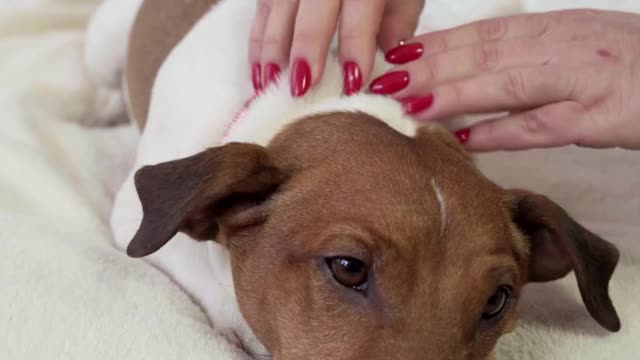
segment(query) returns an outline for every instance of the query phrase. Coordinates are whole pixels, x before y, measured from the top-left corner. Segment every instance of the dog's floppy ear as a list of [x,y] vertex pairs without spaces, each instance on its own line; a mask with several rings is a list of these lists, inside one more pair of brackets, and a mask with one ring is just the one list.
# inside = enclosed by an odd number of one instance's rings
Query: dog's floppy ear
[[524,234],[528,236],[530,243],[530,257],[528,281],[535,282],[552,281],[563,277],[573,270],[575,274],[582,299],[591,316],[603,327],[612,332],[620,330],[620,321],[610,298],[608,288],[610,280],[619,259],[619,253],[615,246],[586,229],[570,217],[565,210],[546,197],[520,190],[511,190],[514,220]]
[[[218,231],[218,222],[225,211],[241,203],[250,207],[264,199],[284,181],[286,174],[275,166],[266,149],[256,145],[237,143],[231,143],[220,147],[212,148],[190,157],[160,164],[141,168],[135,175],[135,183],[143,210],[143,218],[140,227],[127,248],[127,254],[132,257],[141,257],[149,255],[161,248],[180,230],[199,240],[211,240],[216,238]],[[245,211],[242,222],[260,221],[260,212],[254,212],[252,217]]]

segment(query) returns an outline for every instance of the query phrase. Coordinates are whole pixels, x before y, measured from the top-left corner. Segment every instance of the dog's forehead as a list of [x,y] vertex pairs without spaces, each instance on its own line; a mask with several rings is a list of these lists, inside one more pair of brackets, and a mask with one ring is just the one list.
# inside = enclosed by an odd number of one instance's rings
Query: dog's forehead
[[406,136],[395,131],[376,119],[363,113],[320,115],[297,123],[282,133],[272,144],[272,149],[291,166],[305,169],[294,176],[289,187],[313,214],[311,218],[317,221],[324,216],[327,222],[345,219],[366,224],[387,236],[405,241],[410,238],[424,238],[425,234],[442,237],[450,224],[460,217],[465,217],[471,222],[486,224],[497,221],[493,215],[501,208],[501,194],[498,188],[488,180],[463,156],[459,156],[445,143],[435,138],[425,137],[421,139]]
[[337,112],[309,116],[301,119],[283,129],[271,142],[269,146],[272,152],[282,158],[305,165],[316,166],[318,162],[324,161],[329,158],[337,162],[364,157],[373,160],[378,156],[389,157],[406,150],[406,146],[410,143],[410,138],[394,130],[382,121],[368,114],[357,112]]

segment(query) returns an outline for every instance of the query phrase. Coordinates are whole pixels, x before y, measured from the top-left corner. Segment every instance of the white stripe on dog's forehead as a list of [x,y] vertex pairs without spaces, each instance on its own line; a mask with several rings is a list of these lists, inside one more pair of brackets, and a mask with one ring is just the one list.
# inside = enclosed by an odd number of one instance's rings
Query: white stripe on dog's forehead
[[431,182],[432,188],[433,188],[439,205],[440,215],[440,236],[443,236],[446,228],[447,220],[447,209],[444,194],[443,192],[436,182],[435,178],[432,178]]

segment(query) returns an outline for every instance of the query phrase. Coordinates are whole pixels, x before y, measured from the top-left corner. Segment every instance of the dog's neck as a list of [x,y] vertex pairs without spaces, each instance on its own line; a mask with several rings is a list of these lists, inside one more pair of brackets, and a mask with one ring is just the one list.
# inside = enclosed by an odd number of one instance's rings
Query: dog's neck
[[[408,136],[414,136],[417,124],[412,119],[405,115],[400,104],[395,100],[377,95],[372,95],[363,93],[349,97],[343,96],[342,80],[343,76],[336,56],[331,56],[327,62],[323,80],[302,98],[293,98],[290,93],[288,75],[282,76],[277,82],[268,87],[248,103],[229,124],[222,143],[237,142],[248,142],[266,146],[275,135],[288,125],[299,119],[315,114],[342,111],[350,111],[366,113],[384,121],[393,129]],[[377,72],[382,72],[387,66],[380,62],[376,68]]]

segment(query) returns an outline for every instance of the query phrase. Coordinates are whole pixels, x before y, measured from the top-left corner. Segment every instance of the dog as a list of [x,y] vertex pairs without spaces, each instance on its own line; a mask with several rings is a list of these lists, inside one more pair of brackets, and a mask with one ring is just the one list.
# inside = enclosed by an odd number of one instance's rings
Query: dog
[[[88,70],[103,86],[121,90],[129,117],[138,124],[141,134],[134,165],[116,197],[111,222],[116,245],[135,258],[145,257],[179,284],[206,311],[214,327],[250,356],[271,356],[276,359],[490,359],[497,340],[517,325],[516,305],[527,282],[554,281],[574,271],[586,310],[602,327],[615,333],[621,325],[607,288],[620,256],[615,246],[578,224],[565,210],[545,196],[518,189],[504,189],[483,176],[461,144],[442,126],[417,124],[395,100],[370,94],[342,95],[342,73],[335,53],[328,57],[324,79],[302,99],[290,96],[286,71],[243,108],[244,101],[253,95],[247,45],[256,1],[206,0],[108,0],[99,8],[88,29],[86,60]],[[382,73],[390,67],[378,55],[374,73]]]

